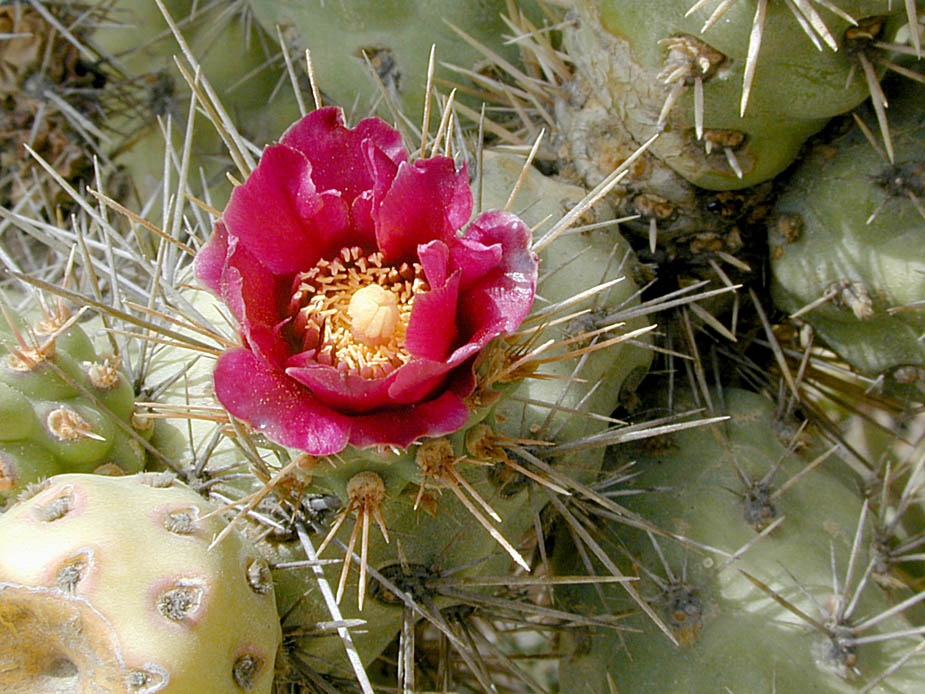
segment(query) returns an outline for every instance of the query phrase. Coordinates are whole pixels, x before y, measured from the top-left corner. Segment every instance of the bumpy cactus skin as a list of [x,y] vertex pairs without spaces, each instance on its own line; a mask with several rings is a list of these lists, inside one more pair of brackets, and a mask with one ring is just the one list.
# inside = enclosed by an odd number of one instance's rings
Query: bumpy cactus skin
[[[883,672],[916,643],[901,636],[855,646],[850,639],[910,629],[910,622],[901,614],[852,632],[853,627],[885,611],[892,603],[875,583],[861,576],[868,564],[869,527],[865,523],[851,578],[844,580],[863,509],[856,486],[843,463],[830,457],[778,497],[773,494],[785,480],[802,470],[818,450],[789,454],[778,440],[773,404],[764,397],[745,391],[725,390],[724,409],[734,418],[726,423],[674,433],[670,438],[618,453],[621,461],[638,460],[637,487],[650,491],[627,498],[626,505],[665,530],[717,549],[708,552],[607,521],[600,538],[618,563],[631,561],[641,567],[641,587],[681,645],[676,648],[645,616],[632,617],[620,625],[641,629],[640,633],[602,629],[574,639],[574,654],[561,662],[561,691],[601,694],[608,691],[607,676],[612,677],[618,691],[645,693],[722,691],[788,694],[809,691],[829,694],[855,692]],[[616,589],[604,588],[605,607],[593,587],[559,590],[563,602],[593,614],[620,613],[630,607]],[[920,690],[923,662],[916,658],[871,691],[912,693]],[[816,628],[779,604],[741,572],[752,575],[824,627]],[[583,571],[568,541],[558,548],[561,571]],[[757,538],[757,530],[782,517],[782,523],[729,564],[730,555]],[[839,618],[861,581],[867,581],[848,617]],[[758,484],[780,460],[780,468],[767,485]],[[742,474],[754,482],[746,487]]]
[[[142,205],[164,185],[164,135],[162,129],[168,117],[172,118],[170,136],[173,149],[183,150],[183,125],[188,117],[191,90],[174,61],[177,56],[183,66],[188,66],[155,0],[117,0],[109,12],[114,24],[102,24],[92,33],[92,43],[108,55],[116,55],[132,77],[133,108],[112,116],[108,124],[114,131],[128,135],[115,146],[112,158],[122,174],[116,181],[126,181],[137,193]],[[298,116],[298,109],[289,89],[274,95],[284,68],[268,58],[275,40],[267,36],[246,14],[231,7],[191,3],[186,0],[168,0],[162,4],[179,27],[190,51],[201,64],[201,73],[224,101],[233,105],[230,116],[245,136],[256,143],[264,143]],[[226,156],[215,156],[224,149],[216,129],[201,116],[196,122],[191,151],[197,166],[202,168],[209,183],[209,193],[215,203],[221,204],[229,189],[223,173],[231,163]],[[153,38],[139,45],[138,31]]]
[[921,87],[901,84],[910,87],[891,99],[890,115],[895,142],[896,161],[893,165],[875,151],[857,126],[830,144],[818,146],[796,172],[776,208],[777,218],[769,233],[774,301],[783,309],[792,313],[818,300],[829,298],[802,315],[828,347],[869,377],[884,377],[888,391],[920,400],[925,382],[925,348],[920,338],[925,331],[925,315],[920,304],[925,294],[925,248],[921,242],[925,221],[921,200],[925,191],[925,125],[920,118],[925,101]]
[[[568,411],[606,414],[629,401],[650,366],[653,352],[646,347],[650,340],[642,336],[633,344],[619,344],[578,358],[549,363],[538,369],[539,378],[528,378],[517,385],[516,394],[520,400],[504,399],[492,412],[499,431],[516,438],[549,437],[562,444],[603,431],[607,424]],[[620,283],[590,303],[591,312],[570,322],[545,328],[536,341],[537,345],[552,338],[561,341],[607,326],[615,316],[637,304],[637,286],[632,276],[636,261],[629,245],[613,227],[562,236],[552,244],[541,261],[541,270],[546,275],[539,288],[540,295],[553,301],[563,300],[597,284],[619,279]],[[583,189],[544,175],[533,169],[527,175],[514,202],[514,209],[531,226],[540,225],[537,237],[584,197]],[[520,158],[485,151],[482,178],[482,205],[484,209],[502,208],[523,167]],[[596,478],[604,452],[600,447],[558,460],[571,478],[588,483]],[[615,216],[609,206],[601,203],[587,213],[583,223],[601,223]],[[646,318],[638,317],[626,321],[619,330],[597,337],[598,341],[647,326]],[[524,403],[525,398],[543,403],[555,403],[566,411],[552,412],[544,405]],[[573,344],[572,349],[587,346],[590,342]],[[585,382],[568,383],[575,375]]]
[[[654,135],[664,102],[675,84],[685,92],[665,123],[666,128],[651,150],[688,181],[704,188],[722,190],[754,185],[779,173],[794,159],[803,141],[834,115],[848,111],[869,95],[856,59],[844,36],[851,25],[843,17],[823,11],[824,21],[838,50],[818,50],[803,32],[786,3],[770,2],[754,80],[744,116],[740,115],[743,75],[755,11],[755,2],[734,2],[718,24],[702,32],[702,26],[715,4],[685,17],[685,13],[694,3],[689,0],[660,0],[640,4],[615,0],[578,0],[575,4],[579,14],[577,28],[566,33],[570,55],[600,101],[609,108],[628,135],[639,143]],[[834,4],[858,20],[883,15],[887,20],[876,25],[877,37],[890,37],[905,20],[902,4],[867,0],[839,0]],[[698,142],[695,132],[693,82],[702,79],[704,99],[704,138]],[[725,146],[731,147],[743,172],[740,178],[725,158]],[[712,143],[712,153],[705,153],[706,142]]]
[[136,411],[133,389],[124,374],[111,359],[100,358],[80,325],[72,325],[58,335],[55,320],[47,320],[34,328],[39,349],[19,345],[6,324],[0,324],[0,340],[11,349],[0,356],[0,408],[3,424],[0,434],[0,500],[12,498],[29,483],[62,472],[100,472],[110,474],[136,473],[142,469],[147,456],[142,441],[151,438],[153,423]]
[[[454,25],[508,60],[515,59],[516,50],[504,44],[501,37],[509,31],[499,15],[509,7],[503,0],[481,0],[466,2],[451,0],[427,0],[420,2],[405,0],[360,0],[325,2],[294,0],[249,0],[251,9],[266,29],[273,33],[277,24],[293,31],[297,56],[306,48],[310,49],[320,86],[340,105],[349,110],[356,104],[360,113],[365,112],[381,98],[363,57],[364,51],[389,94],[406,115],[421,114],[424,101],[428,56],[432,45],[437,44],[437,59],[471,70],[485,57],[448,25]],[[440,66],[437,77],[459,81],[459,76]],[[538,15],[532,2],[519,2],[520,10]]]
[[209,543],[225,524],[219,517],[202,518],[215,509],[187,487],[156,473],[118,478],[89,475],[63,475],[52,478],[35,496],[12,507],[0,517],[0,658],[6,665],[0,673],[0,689],[13,693],[68,691],[119,693],[268,694],[271,690],[275,657],[281,636],[269,573],[263,558],[235,532],[209,551]]

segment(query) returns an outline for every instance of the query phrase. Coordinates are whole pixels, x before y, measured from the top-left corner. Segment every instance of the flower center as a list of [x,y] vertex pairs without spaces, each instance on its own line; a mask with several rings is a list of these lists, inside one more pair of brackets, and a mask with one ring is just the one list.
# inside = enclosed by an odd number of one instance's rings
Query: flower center
[[404,263],[393,266],[384,263],[382,252],[366,254],[358,247],[343,248],[339,255],[331,259],[322,259],[310,270],[300,273],[294,278],[289,308],[291,337],[298,351],[315,350],[316,361],[365,378],[381,378],[410,360],[411,356],[403,345],[416,293],[429,290],[421,265]]

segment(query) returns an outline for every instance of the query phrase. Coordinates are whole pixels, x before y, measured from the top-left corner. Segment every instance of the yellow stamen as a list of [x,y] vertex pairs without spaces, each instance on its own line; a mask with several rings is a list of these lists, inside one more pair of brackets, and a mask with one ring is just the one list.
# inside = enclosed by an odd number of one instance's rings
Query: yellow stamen
[[344,248],[336,257],[321,260],[311,269],[297,275],[294,279],[289,307],[292,318],[289,328],[294,348],[299,351],[315,350],[315,361],[366,378],[381,378],[409,361],[411,357],[404,344],[415,296],[429,289],[421,266],[417,263],[388,265],[379,251],[365,256],[360,248]]

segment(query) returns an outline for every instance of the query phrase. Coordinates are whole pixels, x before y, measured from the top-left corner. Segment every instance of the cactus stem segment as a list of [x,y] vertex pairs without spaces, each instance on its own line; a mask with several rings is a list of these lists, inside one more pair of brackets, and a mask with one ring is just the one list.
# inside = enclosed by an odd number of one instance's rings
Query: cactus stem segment
[[698,140],[703,137],[703,83],[719,70],[727,58],[724,54],[697,38],[689,35],[681,35],[659,40],[659,44],[667,48],[668,52],[664,62],[665,66],[656,78],[671,89],[662,107],[657,124],[659,129],[663,129],[667,121],[668,115],[678,100],[684,88],[690,85],[694,87],[697,106],[695,110],[696,135]]
[[5,305],[0,302],[0,309],[6,322],[18,344],[18,348],[11,345],[4,345],[9,352],[6,358],[6,367],[16,371],[30,371],[43,361],[54,356],[54,342],[51,338],[42,346],[35,344],[29,345]]
[[67,406],[61,406],[49,412],[46,418],[46,424],[51,434],[60,441],[76,441],[82,439],[93,439],[105,442],[105,438],[93,432],[91,424],[75,410]]
[[465,446],[472,462],[483,462],[487,464],[502,465],[508,477],[519,474],[529,478],[558,494],[569,495],[569,492],[546,477],[531,470],[513,460],[506,449],[519,446],[548,446],[553,444],[549,442],[523,439],[517,439],[498,434],[488,424],[480,423],[473,427],[466,433]]
[[[764,33],[769,0],[758,0],[752,22],[743,80],[743,86],[740,105],[740,116],[744,117],[748,104]],[[812,7],[809,0],[795,0],[787,4],[799,26],[817,49],[822,51],[824,42],[832,51],[838,51],[838,44],[819,13]],[[704,23],[701,31],[705,32],[717,24],[724,15],[739,0],[722,0]],[[827,1],[824,6],[852,24],[859,24],[856,20]],[[698,0],[685,12],[686,17],[705,6],[709,0]]]

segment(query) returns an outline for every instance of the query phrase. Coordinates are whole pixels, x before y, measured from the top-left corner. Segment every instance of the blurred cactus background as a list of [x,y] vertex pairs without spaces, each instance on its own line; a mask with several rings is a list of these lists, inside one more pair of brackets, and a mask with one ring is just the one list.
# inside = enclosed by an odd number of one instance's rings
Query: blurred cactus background
[[925,679],[925,5],[910,0],[0,0],[0,690],[13,693],[332,694],[387,692],[794,694],[916,694]]

